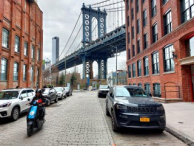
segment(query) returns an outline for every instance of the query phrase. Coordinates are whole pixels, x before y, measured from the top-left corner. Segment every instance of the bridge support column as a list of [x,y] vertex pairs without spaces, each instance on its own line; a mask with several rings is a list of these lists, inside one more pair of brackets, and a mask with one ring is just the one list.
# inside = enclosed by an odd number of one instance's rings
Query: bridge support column
[[85,79],[86,77],[86,57],[84,56],[82,56],[82,62],[83,66],[82,73],[82,79]]
[[101,79],[101,59],[99,59],[97,60],[98,66],[98,79]]
[[90,60],[90,79],[93,79],[93,60]]
[[107,59],[108,58],[104,59],[104,79],[107,79]]

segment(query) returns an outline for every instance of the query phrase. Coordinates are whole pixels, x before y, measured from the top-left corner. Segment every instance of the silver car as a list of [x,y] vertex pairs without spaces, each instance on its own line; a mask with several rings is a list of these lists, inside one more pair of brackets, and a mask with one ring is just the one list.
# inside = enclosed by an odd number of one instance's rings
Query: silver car
[[63,87],[55,87],[54,89],[56,90],[58,98],[62,98],[60,99],[66,98],[66,92]]
[[26,112],[29,110],[30,106],[26,104],[30,103],[29,102],[28,100],[32,101],[32,100],[35,95],[35,91],[33,89],[29,88],[24,88],[22,89],[11,89],[1,90],[0,93],[0,118],[4,118],[11,117],[14,121],[18,119],[21,113]]

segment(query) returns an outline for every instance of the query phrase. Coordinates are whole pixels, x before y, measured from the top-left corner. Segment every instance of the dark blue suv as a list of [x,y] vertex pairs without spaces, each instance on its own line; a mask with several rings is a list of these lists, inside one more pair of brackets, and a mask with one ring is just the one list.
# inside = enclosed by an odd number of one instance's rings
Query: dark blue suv
[[162,133],[166,126],[166,119],[165,112],[164,108],[162,104],[153,100],[150,96],[150,95],[145,92],[141,87],[135,86],[131,86],[128,85],[124,86],[115,86],[110,88],[109,92],[106,97],[106,114],[107,116],[111,116],[112,120],[112,127],[113,131],[117,132],[121,127],[130,128],[136,128],[153,129],[157,129],[160,133],[161,131]]

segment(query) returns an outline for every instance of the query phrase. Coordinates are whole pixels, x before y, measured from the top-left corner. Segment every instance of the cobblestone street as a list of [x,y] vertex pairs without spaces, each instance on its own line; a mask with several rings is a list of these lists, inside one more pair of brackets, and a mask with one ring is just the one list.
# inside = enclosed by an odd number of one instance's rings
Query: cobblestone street
[[113,133],[111,129],[110,117],[106,117],[104,112],[105,106],[105,98],[97,98],[97,92],[77,92],[72,95],[61,101],[61,99],[57,104],[53,104],[46,109],[47,114],[46,117],[46,122],[42,130],[34,133],[31,137],[27,137],[26,128],[26,114],[23,114],[19,120],[15,122],[9,120],[1,119],[0,124],[0,145],[5,146],[11,145],[24,146],[34,145],[37,146],[41,145],[50,146],[55,146],[60,145],[67,146],[75,146],[79,145],[86,146],[111,146],[115,143],[119,146],[158,146],[162,145],[169,146],[182,146],[186,145],[168,133],[159,134],[150,132],[133,131],[123,131],[120,133]]

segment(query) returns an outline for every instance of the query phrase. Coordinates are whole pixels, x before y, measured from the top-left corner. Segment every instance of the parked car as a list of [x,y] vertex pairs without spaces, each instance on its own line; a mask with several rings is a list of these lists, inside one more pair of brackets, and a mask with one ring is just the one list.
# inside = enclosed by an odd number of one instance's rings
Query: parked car
[[68,96],[72,95],[72,89],[69,87],[64,87],[64,88],[66,92],[67,97]]
[[116,132],[117,131],[122,127],[129,128],[136,128],[153,129],[157,129],[160,133],[161,131],[162,133],[166,126],[166,119],[165,112],[164,108],[162,104],[153,100],[148,93],[146,93],[141,87],[135,86],[131,86],[128,85],[124,86],[117,86],[111,87],[109,93],[107,94],[106,101],[106,114],[107,116],[111,116],[112,120],[112,130]]
[[106,96],[109,91],[109,86],[107,85],[100,85],[99,88],[98,93],[98,97],[105,96],[106,98]]
[[56,104],[58,102],[58,98],[56,90],[53,88],[43,88],[42,90],[42,94],[46,99],[47,103],[46,101],[46,104],[48,107],[53,100]]
[[64,88],[62,87],[55,87],[54,89],[56,90],[58,98],[62,99],[65,98],[66,98],[66,92]]
[[33,89],[29,88],[24,88],[22,89],[11,89],[1,90],[0,93],[0,118],[4,118],[11,117],[15,122],[18,119],[21,113],[26,112],[29,110],[30,106],[29,106],[26,104],[30,102],[28,101],[32,101],[32,100],[35,95],[35,91]]

